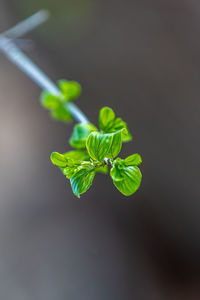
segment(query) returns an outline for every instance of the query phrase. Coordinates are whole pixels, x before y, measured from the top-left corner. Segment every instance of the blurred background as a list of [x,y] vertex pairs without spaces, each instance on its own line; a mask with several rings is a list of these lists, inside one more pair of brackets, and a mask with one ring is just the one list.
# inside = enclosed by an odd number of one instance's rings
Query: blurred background
[[128,124],[133,136],[133,141],[123,147],[123,155],[139,152],[143,159],[143,179],[141,187],[134,196],[126,198],[115,189],[110,178],[102,175],[96,176],[93,187],[77,201],[64,177],[51,163],[49,157],[52,151],[64,152],[70,149],[68,141],[74,124],[67,125],[51,120],[47,112],[39,104],[40,89],[0,54],[0,251],[0,299],[18,300],[67,300],[137,300],[200,299],[200,193],[199,189],[200,143],[199,139],[200,119],[200,2],[196,0],[126,0],[122,1],[104,0],[6,0],[0,0],[0,32],[4,31],[41,8],[50,9],[51,15],[49,21],[27,36],[33,40],[34,46],[27,54],[54,80],[62,78],[78,80],[82,85],[84,91],[77,103],[92,122],[97,123],[99,109],[105,105],[112,107]]

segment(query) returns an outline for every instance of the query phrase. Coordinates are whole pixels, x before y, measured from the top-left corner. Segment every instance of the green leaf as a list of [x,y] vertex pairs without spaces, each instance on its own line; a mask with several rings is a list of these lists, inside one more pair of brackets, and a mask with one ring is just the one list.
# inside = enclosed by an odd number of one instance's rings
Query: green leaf
[[65,157],[65,156],[57,152],[52,152],[51,155],[51,160],[54,165],[61,167],[66,167],[68,163],[68,161]]
[[90,133],[94,131],[97,131],[97,129],[93,124],[89,123],[82,123],[84,124],[79,124],[75,125],[72,135],[69,141],[70,145],[75,148],[80,149],[82,149],[86,147],[86,141]]
[[126,128],[127,130],[127,134],[124,134],[123,132],[122,137],[122,142],[128,142],[132,140],[132,136],[130,132],[129,131],[128,127]]
[[132,138],[132,137],[129,131],[126,123],[120,118],[115,118],[115,114],[113,110],[111,108],[107,107],[103,107],[100,111],[99,118],[99,126],[101,130],[105,133],[110,133],[115,132],[121,130],[125,128],[128,131],[124,131],[122,134],[122,140],[123,142],[127,142],[131,140]]
[[127,142],[132,140],[132,136],[130,132],[129,131],[127,124],[120,118],[116,118],[113,124],[112,130],[115,131],[116,131],[120,130],[124,128],[127,130],[123,132],[122,136],[122,140],[123,142]]
[[70,178],[70,182],[72,187],[73,192],[76,196],[80,198],[80,194],[81,194],[85,192],[89,189],[92,184],[95,175],[95,171],[93,166],[92,168],[91,166],[89,167],[80,169],[77,173]]
[[126,166],[124,161],[119,158],[118,159],[114,161],[113,166],[110,171],[110,176],[112,177],[113,181],[113,182],[116,187],[123,195],[128,196],[129,196],[136,192],[140,185],[142,177],[142,175],[138,167],[136,166]]
[[99,126],[102,131],[107,132],[108,132],[110,128],[112,128],[113,123],[115,119],[115,114],[113,110],[111,108],[107,107],[103,107],[100,111],[99,118]]
[[62,105],[59,106],[59,107],[51,111],[51,115],[54,119],[65,122],[68,122],[72,120],[72,117],[70,113],[67,108]]
[[[87,151],[81,150],[73,150],[75,151],[70,151],[68,152],[63,154],[66,159],[71,161],[71,164],[64,168],[61,168],[62,173],[69,179],[82,168],[83,165],[86,165],[90,159],[89,155],[88,155]],[[91,164],[90,162],[89,164]]]
[[72,117],[70,113],[67,108],[66,102],[63,102],[66,100],[59,97],[60,96],[53,95],[45,91],[41,93],[40,101],[43,107],[50,110],[50,115],[51,113],[52,118],[65,122],[68,122],[72,120]]
[[75,165],[68,166],[64,168],[61,168],[62,173],[69,179],[78,172],[81,168],[81,164],[73,164]]
[[58,83],[60,89],[64,97],[67,101],[71,101],[77,98],[81,93],[81,87],[79,83],[75,81],[59,80]]
[[[73,166],[68,167],[70,166],[64,167],[66,168],[61,168],[62,173],[69,179],[74,175],[80,170],[81,170],[86,162],[87,161],[83,161],[82,164],[79,160],[79,164],[77,161]],[[108,166],[106,165],[102,166],[99,167],[95,166],[94,165],[94,169],[95,173],[107,174],[108,172]],[[90,164],[91,166],[91,163]]]
[[73,176],[79,171],[83,169],[87,169],[88,167],[88,169],[95,168],[92,164],[91,162],[87,161],[76,161],[70,160],[67,166],[63,168],[61,168],[61,170],[65,176],[69,179]]
[[112,140],[112,138],[110,135],[106,134],[102,134],[98,132],[92,132],[87,139],[86,146],[89,154],[92,159],[96,161],[102,161],[108,152],[110,148]]
[[142,162],[141,156],[138,154],[134,154],[124,159],[124,162],[126,166],[137,166],[141,164]]
[[120,131],[110,134],[104,134],[97,132],[92,132],[89,136],[87,140],[86,145],[88,152],[90,156],[93,160],[102,161],[105,157],[109,158],[113,158],[117,156],[121,149],[122,143],[122,131]]
[[70,151],[63,154],[66,157],[64,158],[69,158],[75,161],[89,161],[90,159],[89,155],[88,155],[87,151],[83,150],[73,150],[75,151]]
[[124,178],[121,172],[122,171],[116,168],[117,167],[112,167],[110,171],[110,174],[113,180],[113,181],[117,182],[115,181],[120,181],[124,180]]
[[109,150],[109,152],[108,152],[106,157],[109,158],[114,158],[118,155],[121,150],[122,144],[122,136],[125,131],[126,133],[126,129],[121,129],[123,130],[120,130],[116,132],[110,134],[108,135],[112,136],[112,139],[111,146]]
[[80,150],[73,150],[75,151],[70,151],[66,153],[62,154],[66,157],[65,158],[69,160],[70,158],[73,162],[73,165],[69,166],[71,167],[62,168],[62,171],[65,176],[69,179],[78,171],[79,171],[81,167],[81,163],[84,164],[85,162],[90,160],[90,158],[87,152],[88,151]]
[[47,109],[55,109],[59,107],[60,103],[60,98],[45,91],[41,93],[40,100],[42,106]]

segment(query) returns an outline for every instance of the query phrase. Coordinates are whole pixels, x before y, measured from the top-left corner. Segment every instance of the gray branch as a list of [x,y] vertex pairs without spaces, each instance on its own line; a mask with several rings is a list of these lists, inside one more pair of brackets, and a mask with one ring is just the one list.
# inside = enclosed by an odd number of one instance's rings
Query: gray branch
[[[11,39],[5,36],[11,36],[15,38],[19,37],[27,33],[31,30],[35,28],[47,19],[47,11],[40,11],[17,25],[16,26],[0,35],[0,51],[14,64],[29,77],[39,86],[44,90],[49,92],[55,95],[62,97],[62,95],[60,91],[56,85],[43,71],[22,52],[14,43]],[[89,122],[86,116],[82,112],[75,104],[71,103],[66,103],[66,106],[76,121],[81,123],[85,123]]]

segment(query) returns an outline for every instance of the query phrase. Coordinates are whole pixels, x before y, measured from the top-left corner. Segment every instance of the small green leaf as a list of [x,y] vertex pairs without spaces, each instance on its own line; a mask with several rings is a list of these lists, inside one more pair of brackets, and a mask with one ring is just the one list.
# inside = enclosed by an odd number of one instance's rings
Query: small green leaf
[[58,107],[59,107],[60,103],[60,101],[59,97],[56,96],[49,93],[45,91],[44,90],[41,94],[40,99],[41,104],[44,108],[48,109],[52,110],[50,109],[54,109]]
[[79,171],[83,169],[89,169],[94,168],[94,167],[90,161],[75,161],[69,158],[68,158],[69,160],[67,166],[63,168],[61,168],[61,170],[65,176],[69,179],[73,176]]
[[124,180],[124,178],[121,172],[122,171],[115,167],[112,167],[110,171],[110,174],[114,182],[115,181],[120,181]]
[[76,196],[80,198],[80,194],[84,193],[85,192],[89,189],[92,184],[95,174],[95,172],[94,167],[86,167],[88,168],[83,168],[81,169],[70,178],[70,182],[72,187],[73,192]]
[[81,168],[81,164],[73,164],[75,165],[68,166],[64,168],[61,168],[63,174],[69,179],[78,172]]
[[96,161],[102,161],[108,152],[110,148],[112,141],[112,137],[108,134],[102,134],[98,132],[92,132],[87,139],[86,146],[89,154],[92,159]]
[[115,119],[115,114],[113,110],[111,108],[107,107],[103,107],[100,111],[99,118],[99,126],[102,131],[107,132],[108,132],[110,128],[112,128],[113,123]]
[[138,167],[136,166],[126,166],[124,161],[119,158],[118,159],[114,161],[113,166],[110,171],[110,176],[112,177],[113,181],[114,184],[121,193],[126,196],[129,196],[136,192],[140,185],[142,177],[142,175]]
[[51,156],[51,160],[54,165],[61,167],[66,167],[68,162],[68,161],[65,157],[65,156],[57,152],[52,152]]
[[124,134],[123,132],[122,137],[122,141],[124,142],[128,142],[132,140],[132,137],[131,132],[130,134],[128,127],[127,130],[127,134]]
[[62,98],[62,94],[60,99],[60,97],[49,93],[45,91],[41,93],[40,101],[43,107],[50,110],[50,113],[52,117],[53,118],[64,122],[68,122],[72,120],[72,117],[69,111],[68,112],[67,104],[64,98]]
[[124,128],[127,130],[123,132],[122,136],[122,140],[123,142],[127,142],[132,140],[132,136],[130,132],[129,131],[127,124],[120,118],[116,118],[113,124],[112,130],[115,131],[116,131],[120,130]]
[[71,101],[77,98],[81,93],[81,87],[79,83],[75,81],[59,80],[58,83],[60,89],[64,97],[67,101]]
[[89,123],[85,123],[83,124],[79,124],[75,125],[72,135],[69,141],[70,145],[75,148],[80,149],[82,149],[86,147],[86,141],[90,133],[94,131],[97,131],[97,129],[93,124]]
[[142,162],[141,156],[138,154],[134,154],[124,159],[124,162],[126,166],[137,166],[141,164]]
[[109,158],[114,158],[118,155],[121,150],[122,144],[122,136],[125,131],[126,133],[126,129],[125,128],[123,129],[118,131],[110,134],[108,135],[112,136],[112,140],[110,150],[109,148],[109,152],[108,152],[106,157]]
[[88,152],[90,156],[93,160],[102,161],[105,157],[109,158],[113,158],[117,156],[121,149],[122,143],[122,131],[119,131],[114,133],[108,134],[104,134],[97,132],[92,132],[89,136],[87,140],[86,145]]
[[75,151],[70,151],[63,154],[66,157],[64,158],[69,158],[75,161],[89,161],[90,159],[89,155],[88,155],[87,151],[83,150],[73,150]]
[[103,107],[100,111],[99,118],[99,126],[101,130],[105,133],[112,133],[121,130],[125,128],[128,131],[124,131],[122,134],[122,140],[123,142],[127,142],[131,140],[132,138],[132,137],[129,131],[126,123],[120,118],[115,118],[115,114],[113,110],[111,108],[107,107]]
[[[61,168],[64,175],[69,179],[82,168],[83,165],[86,165],[90,159],[89,155],[88,155],[87,151],[81,150],[73,150],[75,151],[70,151],[66,153],[62,154],[64,155],[66,159],[71,160],[71,165],[64,168]],[[91,164],[90,162],[89,164]]]
[[70,113],[67,109],[67,108],[62,105],[59,106],[59,107],[51,111],[51,115],[54,119],[65,122],[68,122],[72,120],[72,117]]

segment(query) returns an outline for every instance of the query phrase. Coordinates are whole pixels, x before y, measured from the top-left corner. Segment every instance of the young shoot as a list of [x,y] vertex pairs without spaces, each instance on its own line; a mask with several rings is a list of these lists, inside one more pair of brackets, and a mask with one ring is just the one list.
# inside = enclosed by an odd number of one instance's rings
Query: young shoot
[[[139,154],[134,154],[124,159],[118,157],[122,147],[122,143],[130,141],[132,137],[125,122],[120,118],[116,118],[114,111],[108,107],[104,107],[100,110],[99,117],[99,129],[90,123],[80,123],[75,125],[71,136],[69,140],[70,146],[77,149],[63,154],[54,151],[51,155],[51,160],[53,164],[59,167],[62,172],[70,181],[73,192],[77,197],[86,192],[91,186],[96,173],[100,172],[106,174],[109,172],[115,186],[124,196],[129,196],[136,192],[140,185],[142,177],[140,170],[138,167],[141,164],[142,160]],[[64,103],[73,100],[79,96],[81,88],[78,84],[70,81],[61,80],[59,86],[63,97],[56,97],[48,93],[42,93],[41,102],[44,107],[50,110],[52,116],[55,118],[55,109],[63,110],[61,115],[57,114],[56,119],[66,122],[73,118]],[[73,97],[70,96],[73,89]]]
[[142,176],[138,166],[141,164],[142,160],[139,154],[134,154],[124,159],[118,157],[122,147],[122,143],[131,141],[132,137],[126,123],[120,118],[115,116],[114,111],[108,107],[104,107],[100,110],[99,117],[99,129],[88,121],[87,117],[83,113],[72,101],[79,97],[81,90],[80,84],[74,81],[60,80],[57,85],[31,60],[17,47],[16,40],[36,27],[47,19],[48,15],[47,11],[41,11],[21,22],[9,30],[0,35],[0,51],[13,63],[43,89],[40,100],[43,107],[49,110],[51,117],[62,122],[70,122],[73,118],[80,123],[75,125],[71,136],[69,142],[71,146],[74,150],[61,154],[55,151],[51,155],[51,162],[58,167],[70,182],[74,194],[78,197],[89,189],[97,172],[105,174],[109,173],[115,186],[123,195],[129,196],[137,191],[141,183]]

